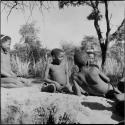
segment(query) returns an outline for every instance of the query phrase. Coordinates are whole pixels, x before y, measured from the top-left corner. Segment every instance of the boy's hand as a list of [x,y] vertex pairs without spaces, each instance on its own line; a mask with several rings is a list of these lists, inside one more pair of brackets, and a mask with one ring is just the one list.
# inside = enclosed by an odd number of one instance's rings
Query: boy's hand
[[55,86],[56,84],[57,89],[61,89],[62,87],[58,82],[54,82]]

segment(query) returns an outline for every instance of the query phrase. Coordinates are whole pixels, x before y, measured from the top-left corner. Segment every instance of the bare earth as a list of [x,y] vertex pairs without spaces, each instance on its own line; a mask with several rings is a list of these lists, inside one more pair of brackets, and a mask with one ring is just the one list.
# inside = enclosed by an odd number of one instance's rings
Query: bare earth
[[123,118],[121,118],[113,112],[113,108],[114,102],[101,97],[94,97],[90,96],[86,97],[84,95],[80,97],[73,95],[54,93],[50,93],[40,92],[40,85],[38,84],[31,87],[17,88],[13,89],[9,89],[1,88],[1,120],[3,124],[43,124],[51,123],[55,124],[60,123],[64,123],[68,124],[69,123],[90,124],[117,124]]

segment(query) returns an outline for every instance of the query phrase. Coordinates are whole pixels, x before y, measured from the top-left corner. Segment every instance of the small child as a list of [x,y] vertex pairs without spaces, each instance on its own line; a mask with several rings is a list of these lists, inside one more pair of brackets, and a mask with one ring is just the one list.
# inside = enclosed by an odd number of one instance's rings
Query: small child
[[88,59],[88,64],[86,65],[90,66],[88,65],[93,65],[97,67],[98,69],[99,67],[97,64],[97,60],[95,58],[95,53],[93,49],[89,49],[88,51],[87,49]]
[[29,81],[23,78],[17,78],[17,76],[11,69],[10,55],[9,53],[10,49],[11,39],[10,37],[5,35],[1,35],[0,37],[1,41],[1,87],[10,88],[16,88],[18,87],[29,86]]
[[52,50],[51,53],[52,59],[52,63],[49,64],[48,62],[45,72],[45,80],[44,78],[45,83],[42,86],[41,91],[50,92],[72,92],[72,90],[71,86],[69,82],[68,68],[68,64],[64,61],[64,55],[65,55],[63,50],[56,48]]
[[[85,65],[88,63],[88,56],[84,51],[84,53],[81,51],[76,51],[74,55],[74,60],[75,64],[79,67],[79,72],[73,76],[73,80],[75,84],[77,84],[84,90],[91,95],[100,96],[107,96],[107,95],[110,91],[116,93],[120,93],[120,92],[116,87],[116,91],[114,91],[113,87],[110,83],[110,79],[104,74],[95,66],[93,65],[89,65],[89,67]],[[77,91],[79,94],[80,96],[80,91],[78,88]],[[115,94],[114,95],[115,97]]]

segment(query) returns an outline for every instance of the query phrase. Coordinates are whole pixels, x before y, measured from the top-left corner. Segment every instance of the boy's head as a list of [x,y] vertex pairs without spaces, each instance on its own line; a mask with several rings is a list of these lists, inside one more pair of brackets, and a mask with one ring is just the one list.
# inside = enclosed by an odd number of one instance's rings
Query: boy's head
[[59,64],[61,63],[64,58],[64,51],[60,49],[56,48],[52,50],[51,53],[53,61]]
[[1,48],[5,50],[6,51],[8,51],[10,49],[11,39],[10,37],[5,35],[1,35],[0,37],[1,41]]
[[77,50],[76,52],[75,50],[74,58],[74,62],[78,67],[85,66],[87,65],[88,61],[88,56],[86,52],[83,52],[79,50]]

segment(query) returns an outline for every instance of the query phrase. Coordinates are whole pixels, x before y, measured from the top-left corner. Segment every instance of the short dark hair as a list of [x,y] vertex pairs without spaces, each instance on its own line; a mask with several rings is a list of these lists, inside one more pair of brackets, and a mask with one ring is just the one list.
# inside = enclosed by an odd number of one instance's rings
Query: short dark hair
[[4,35],[0,35],[1,43],[3,43],[7,41],[7,40],[11,40],[11,37]]
[[56,48],[52,50],[51,53],[52,56],[57,56],[61,53],[63,52],[64,54],[64,51],[60,49]]
[[76,50],[78,51],[75,51],[74,56],[74,61],[76,65],[81,66],[86,66],[88,62],[88,56],[86,52],[84,50],[84,52],[80,50]]

